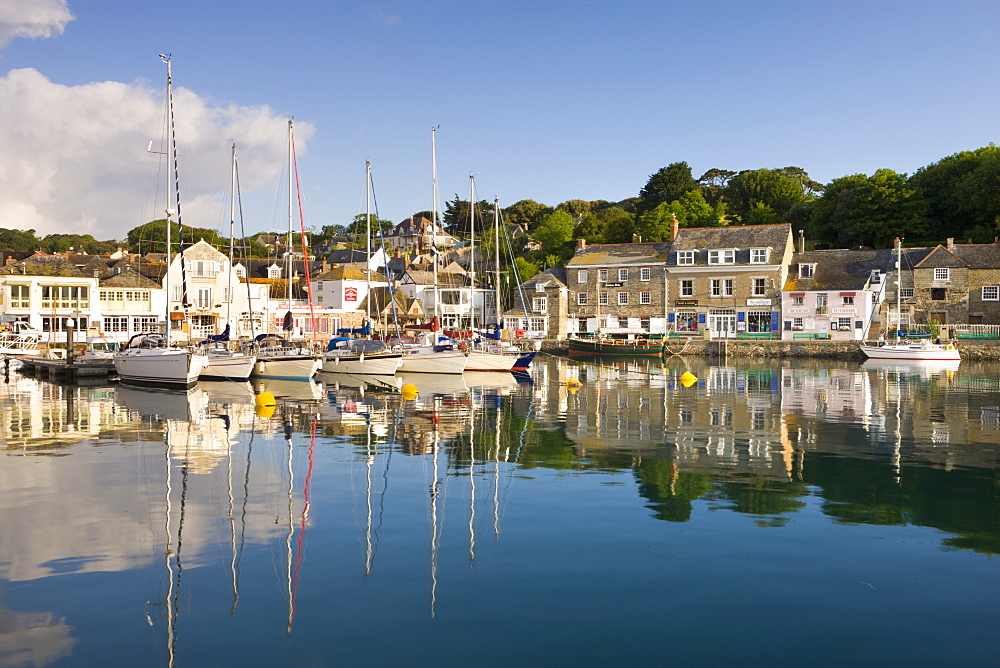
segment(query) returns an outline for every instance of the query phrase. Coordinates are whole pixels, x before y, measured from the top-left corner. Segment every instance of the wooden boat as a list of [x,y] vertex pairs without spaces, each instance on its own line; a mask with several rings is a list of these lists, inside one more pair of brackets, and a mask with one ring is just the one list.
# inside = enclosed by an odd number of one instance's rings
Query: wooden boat
[[597,356],[622,356],[663,357],[664,351],[663,341],[642,338],[630,339],[596,338],[590,339],[574,338],[568,338],[568,348],[570,357]]

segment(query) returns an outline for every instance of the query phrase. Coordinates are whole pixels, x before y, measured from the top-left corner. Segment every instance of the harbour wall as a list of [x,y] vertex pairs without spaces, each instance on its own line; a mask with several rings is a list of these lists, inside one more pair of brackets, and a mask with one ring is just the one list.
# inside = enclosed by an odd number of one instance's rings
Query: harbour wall
[[[666,355],[676,355],[714,357],[762,358],[807,358],[853,360],[865,360],[865,356],[860,350],[858,341],[782,341],[712,340],[692,339],[686,342],[667,342]],[[956,342],[963,359],[983,361],[1000,361],[1000,341],[988,342]],[[553,355],[568,356],[568,346],[565,340],[541,340],[541,351]]]

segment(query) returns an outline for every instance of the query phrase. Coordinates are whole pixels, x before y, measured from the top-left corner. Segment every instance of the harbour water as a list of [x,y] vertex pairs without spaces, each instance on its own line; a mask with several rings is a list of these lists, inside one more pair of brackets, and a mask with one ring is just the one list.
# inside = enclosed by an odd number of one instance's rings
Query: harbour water
[[[956,369],[809,361],[740,361],[591,362],[539,356],[528,379],[501,374],[417,378],[415,400],[376,378],[324,376],[321,383],[204,384],[183,394],[117,386],[62,386],[12,373],[0,384],[0,665],[590,665],[655,664],[984,665],[1000,658],[1000,601],[1000,381],[995,366],[964,363]],[[265,389],[278,397],[274,410],[255,408],[254,394]]]

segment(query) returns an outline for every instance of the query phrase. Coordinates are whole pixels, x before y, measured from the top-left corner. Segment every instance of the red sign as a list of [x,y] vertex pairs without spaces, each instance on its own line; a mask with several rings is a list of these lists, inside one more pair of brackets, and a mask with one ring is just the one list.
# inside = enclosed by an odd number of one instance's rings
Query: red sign
[[357,301],[357,288],[351,287],[345,287],[345,301]]

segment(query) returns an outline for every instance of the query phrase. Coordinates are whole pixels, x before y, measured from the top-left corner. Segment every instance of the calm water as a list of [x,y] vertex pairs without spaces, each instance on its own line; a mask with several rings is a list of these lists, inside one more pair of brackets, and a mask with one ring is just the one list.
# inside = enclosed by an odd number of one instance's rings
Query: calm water
[[[363,379],[328,377],[325,383],[203,384],[186,395],[120,387],[64,387],[12,374],[0,384],[2,457],[0,468],[0,660],[4,665],[463,665],[758,664],[996,664],[1000,658],[1000,558],[1000,381],[996,368],[963,363],[958,370],[769,362],[711,366],[701,359],[672,359],[665,365],[591,364],[539,357],[529,383],[509,377],[407,378],[422,390],[415,401]],[[271,416],[255,413],[252,390],[273,391],[280,404]],[[688,388],[678,378],[687,370],[699,378]]]

